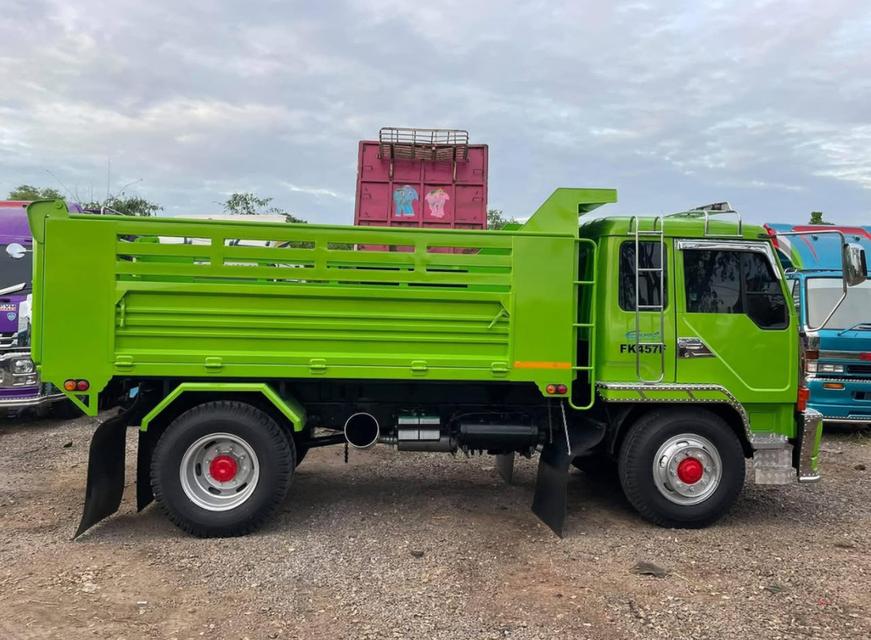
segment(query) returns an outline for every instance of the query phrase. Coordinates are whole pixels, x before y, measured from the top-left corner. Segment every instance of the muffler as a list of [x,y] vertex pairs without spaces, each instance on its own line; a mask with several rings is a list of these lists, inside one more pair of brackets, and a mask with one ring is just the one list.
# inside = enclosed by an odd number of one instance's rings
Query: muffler
[[350,416],[346,421],[344,427],[344,434],[346,439],[351,446],[357,449],[364,450],[373,447],[378,441],[380,433],[379,422],[373,415],[363,412],[358,412]]

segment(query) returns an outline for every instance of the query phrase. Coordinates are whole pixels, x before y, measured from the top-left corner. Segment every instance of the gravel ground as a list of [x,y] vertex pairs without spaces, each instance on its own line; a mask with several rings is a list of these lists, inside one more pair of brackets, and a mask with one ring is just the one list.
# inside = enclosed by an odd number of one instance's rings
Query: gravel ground
[[[735,510],[718,525],[703,531],[662,530],[639,520],[616,487],[574,471],[570,481],[568,534],[560,541],[529,512],[537,461],[520,461],[512,487],[498,481],[492,459],[397,453],[383,447],[351,455],[350,465],[343,464],[341,447],[313,450],[298,471],[285,505],[264,530],[242,539],[197,540],[174,528],[154,505],[136,515],[132,482],[119,512],[74,543],[69,539],[80,516],[92,419],[0,421],[0,638],[125,638],[380,638],[695,638],[870,638],[871,626],[871,430],[829,430],[824,438],[823,481],[815,486],[747,487]],[[632,572],[639,562],[653,563],[667,573],[662,577]],[[127,460],[135,460],[133,438]]]

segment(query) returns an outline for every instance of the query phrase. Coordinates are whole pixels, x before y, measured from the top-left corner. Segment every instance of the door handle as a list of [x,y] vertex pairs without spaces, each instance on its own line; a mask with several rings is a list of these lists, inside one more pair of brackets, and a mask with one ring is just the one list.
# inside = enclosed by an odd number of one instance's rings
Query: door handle
[[687,337],[683,338],[678,338],[678,356],[681,358],[715,357],[715,355],[700,338],[694,337]]

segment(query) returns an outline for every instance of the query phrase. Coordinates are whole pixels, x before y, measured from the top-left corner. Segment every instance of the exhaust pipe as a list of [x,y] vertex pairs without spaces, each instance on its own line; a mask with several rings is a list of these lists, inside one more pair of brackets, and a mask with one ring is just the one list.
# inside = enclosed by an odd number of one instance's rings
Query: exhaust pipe
[[363,412],[358,412],[350,416],[346,421],[344,428],[344,434],[346,439],[351,446],[357,449],[363,450],[371,448],[378,442],[380,431],[378,420],[373,415]]

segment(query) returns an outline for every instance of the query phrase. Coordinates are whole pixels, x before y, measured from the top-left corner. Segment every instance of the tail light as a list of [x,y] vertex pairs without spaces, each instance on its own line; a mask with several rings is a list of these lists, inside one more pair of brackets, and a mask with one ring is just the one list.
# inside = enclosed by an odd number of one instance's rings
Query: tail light
[[88,391],[90,387],[89,381],[82,379],[77,380],[75,379],[68,379],[64,381],[63,386],[66,391],[77,391],[81,392]]

